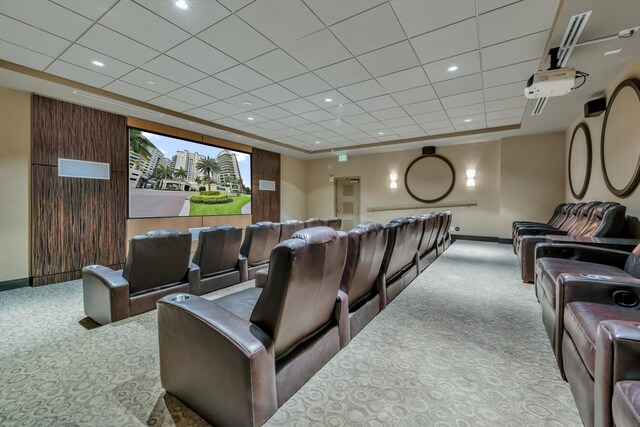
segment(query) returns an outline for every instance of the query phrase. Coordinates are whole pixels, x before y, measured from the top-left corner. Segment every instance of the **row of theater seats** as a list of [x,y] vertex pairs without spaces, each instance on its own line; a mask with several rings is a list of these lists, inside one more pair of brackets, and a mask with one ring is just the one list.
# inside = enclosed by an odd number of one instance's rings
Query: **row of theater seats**
[[227,225],[206,228],[199,232],[197,249],[190,262],[192,233],[167,230],[157,230],[131,239],[124,269],[116,271],[103,266],[95,265],[85,267],[82,272],[84,308],[85,314],[100,324],[106,324],[155,309],[157,300],[171,293],[184,292],[201,295],[252,279],[256,271],[268,265],[271,251],[276,244],[290,238],[297,231],[309,227],[327,226],[339,231],[342,221],[338,218],[318,219],[314,218],[305,221],[291,220],[280,223],[262,222],[248,226],[243,240],[241,228]]
[[[535,248],[535,292],[541,307],[543,322],[562,377],[568,381],[580,415],[585,426],[610,427],[640,426],[640,245],[630,252],[585,245],[562,243],[538,243]],[[558,207],[556,214],[575,209],[575,205]],[[551,218],[550,224],[558,219]]]
[[519,256],[522,281],[530,283],[534,281],[535,257],[536,245],[547,241],[547,236],[562,235],[577,237],[618,237],[625,223],[626,207],[614,202],[604,202],[594,201],[587,203],[564,203],[557,206],[553,215],[547,223],[540,223],[524,221],[517,221],[513,223],[512,232],[514,252]]
[[346,233],[326,227],[313,227],[297,231],[291,238],[276,245],[271,252],[268,271],[259,271],[257,277],[264,277],[259,285],[211,301],[196,296],[179,293],[162,298],[158,303],[158,321],[161,381],[165,390],[176,397],[209,422],[218,426],[255,426],[263,423],[382,310],[423,270],[450,246],[451,238],[448,232],[452,214],[445,212],[418,217],[397,218],[385,226],[374,222],[364,222]]

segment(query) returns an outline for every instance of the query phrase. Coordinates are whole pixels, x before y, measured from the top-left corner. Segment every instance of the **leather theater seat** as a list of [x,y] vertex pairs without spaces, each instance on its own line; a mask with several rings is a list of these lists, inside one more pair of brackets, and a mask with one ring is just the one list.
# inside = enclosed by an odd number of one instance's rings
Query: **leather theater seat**
[[287,220],[280,223],[280,233],[279,242],[290,239],[296,232],[304,228],[304,222],[297,220]]
[[247,227],[245,233],[245,237],[241,247],[240,252],[247,260],[248,266],[248,280],[254,279],[256,271],[260,269],[268,267],[270,254],[272,250],[279,241],[280,237],[281,227],[280,223],[264,222],[258,222]]
[[418,222],[412,218],[398,218],[391,221],[386,227],[388,230],[388,239],[382,267],[387,295],[387,303],[390,303],[407,286],[418,276],[418,245],[421,233],[420,228],[424,222]]
[[436,239],[440,226],[440,217],[433,213],[421,215],[425,222],[423,234],[418,248],[419,258],[419,271],[422,272],[432,263],[437,259]]
[[323,220],[323,225],[332,228],[337,231],[341,231],[340,230],[342,226],[342,220],[341,218],[333,217],[328,217]]

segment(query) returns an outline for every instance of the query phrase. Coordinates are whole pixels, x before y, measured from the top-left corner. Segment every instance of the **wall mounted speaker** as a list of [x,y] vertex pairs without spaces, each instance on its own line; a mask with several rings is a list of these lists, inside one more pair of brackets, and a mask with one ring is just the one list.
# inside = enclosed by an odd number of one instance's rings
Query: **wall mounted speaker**
[[422,154],[425,155],[432,155],[436,154],[436,148],[433,146],[422,147]]
[[592,117],[596,117],[603,113],[606,109],[606,98],[602,98],[594,99],[584,104],[584,118]]

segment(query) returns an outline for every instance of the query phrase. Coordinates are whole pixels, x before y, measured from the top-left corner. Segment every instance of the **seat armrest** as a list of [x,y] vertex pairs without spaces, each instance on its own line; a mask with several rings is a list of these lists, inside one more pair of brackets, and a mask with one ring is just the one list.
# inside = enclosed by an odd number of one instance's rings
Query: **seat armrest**
[[201,272],[200,267],[192,262],[189,262],[189,269],[187,274],[187,278],[189,285],[189,289],[191,293],[198,295],[202,295],[201,284],[201,278],[200,276]]
[[82,273],[83,293],[84,311],[86,315],[101,325],[107,324],[130,317],[129,301],[130,293],[129,282],[122,276],[122,270],[115,271],[107,267],[96,265],[93,265],[82,268]]
[[380,272],[376,280],[376,288],[378,292],[380,301],[380,311],[384,310],[388,303],[386,288],[386,275],[384,272]]
[[213,425],[261,425],[277,410],[274,346],[270,338],[258,327],[219,306],[213,301],[186,294],[173,294],[158,300],[158,325],[160,360],[160,374],[162,386]]
[[243,255],[239,255],[238,260],[238,267],[240,278],[240,283],[243,283],[249,280],[248,275],[248,262],[247,258]]
[[349,343],[350,339],[349,308],[348,295],[340,289],[338,292],[336,299],[336,304],[334,308],[334,317],[339,327],[340,347],[343,348]]
[[269,272],[269,268],[264,268],[257,271],[256,270],[255,277],[255,287],[259,288],[264,289],[265,286],[267,282]]
[[520,241],[520,246],[518,254],[519,256],[521,271],[521,277],[524,282],[531,283],[534,281],[535,269],[535,264],[536,260],[535,256],[536,252],[536,245],[547,241],[545,236],[523,236]]
[[640,331],[640,322],[613,320],[607,320],[600,323],[597,333],[596,342],[596,355],[594,397],[594,407],[595,425],[613,426],[611,408],[614,387],[617,382],[628,380],[640,380]]
[[625,251],[595,247],[591,245],[568,244],[548,243],[541,243],[536,246],[536,259],[547,257],[571,259],[572,260],[601,264],[607,265],[623,269],[630,253]]
[[522,227],[524,228],[519,228],[517,233],[519,237],[530,236],[558,235],[568,235],[567,231],[557,229],[549,227]]

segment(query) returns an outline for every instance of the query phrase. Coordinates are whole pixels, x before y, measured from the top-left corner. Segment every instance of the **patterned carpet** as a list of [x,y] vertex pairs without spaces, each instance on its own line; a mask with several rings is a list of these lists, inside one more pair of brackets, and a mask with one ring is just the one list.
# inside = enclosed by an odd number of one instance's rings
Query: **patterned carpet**
[[[459,241],[421,275],[382,313],[274,415],[267,425],[392,426],[581,426],[567,383],[561,381],[540,317],[532,286],[519,282],[517,260],[507,245]],[[197,415],[163,391],[159,383],[155,311],[107,326],[89,330],[84,327],[80,281],[75,281],[53,286],[17,289],[0,293],[0,323],[3,335],[0,341],[0,426],[200,426],[205,424]],[[248,282],[208,296],[212,299],[252,285]]]

